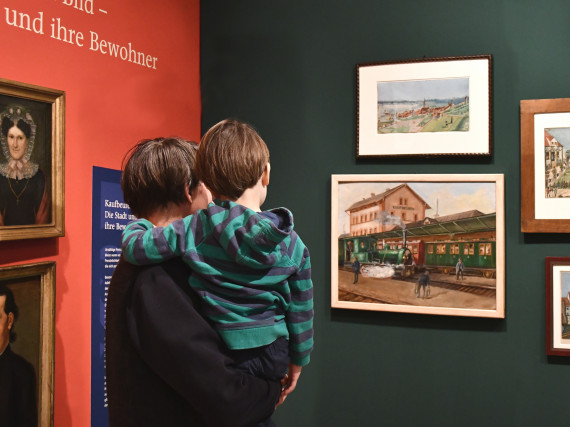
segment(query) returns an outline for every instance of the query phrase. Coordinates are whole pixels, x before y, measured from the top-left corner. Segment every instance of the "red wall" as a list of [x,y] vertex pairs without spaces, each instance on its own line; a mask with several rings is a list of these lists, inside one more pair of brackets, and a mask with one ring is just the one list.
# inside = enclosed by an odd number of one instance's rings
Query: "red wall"
[[[57,262],[56,297],[55,391],[55,426],[88,426],[90,422],[90,381],[91,209],[92,165],[119,169],[123,153],[140,138],[177,135],[197,140],[200,136],[199,43],[199,0],[146,0],[130,1],[98,0],[76,0],[88,11],[93,9],[93,15],[64,4],[71,0],[5,0],[0,3],[0,44],[2,52],[0,77],[66,91],[65,171],[65,216],[66,234],[63,238],[0,242],[0,265],[16,264],[52,260]],[[155,69],[144,67],[91,50],[90,31],[96,32],[100,38],[122,45],[131,43],[133,48],[158,58]],[[27,14],[33,19],[43,14],[43,34],[8,25],[6,18],[12,19],[11,10]],[[51,34],[52,19],[60,18],[61,25],[84,34],[83,46],[54,39]]]

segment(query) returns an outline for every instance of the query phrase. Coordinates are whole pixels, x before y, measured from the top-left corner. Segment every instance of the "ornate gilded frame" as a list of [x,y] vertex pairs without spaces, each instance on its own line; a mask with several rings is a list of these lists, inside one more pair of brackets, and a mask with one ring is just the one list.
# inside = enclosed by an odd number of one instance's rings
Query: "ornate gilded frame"
[[[9,104],[21,104],[27,108],[45,109],[45,122],[51,124],[46,132],[46,141],[44,141],[46,156],[41,159],[49,168],[50,173],[46,173],[46,182],[49,186],[50,214],[49,222],[45,224],[7,225],[0,226],[0,241],[39,238],[60,237],[65,234],[64,207],[64,181],[65,173],[64,150],[65,128],[65,92],[53,89],[4,79],[0,79],[0,110],[4,110]],[[0,158],[4,161],[4,156],[0,153]]]

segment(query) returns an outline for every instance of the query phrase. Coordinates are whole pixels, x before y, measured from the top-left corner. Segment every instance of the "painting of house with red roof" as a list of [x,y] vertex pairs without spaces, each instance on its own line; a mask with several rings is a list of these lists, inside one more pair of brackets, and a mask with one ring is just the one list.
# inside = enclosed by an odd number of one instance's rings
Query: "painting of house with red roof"
[[545,198],[561,198],[570,197],[570,128],[545,128],[544,133],[545,173]]

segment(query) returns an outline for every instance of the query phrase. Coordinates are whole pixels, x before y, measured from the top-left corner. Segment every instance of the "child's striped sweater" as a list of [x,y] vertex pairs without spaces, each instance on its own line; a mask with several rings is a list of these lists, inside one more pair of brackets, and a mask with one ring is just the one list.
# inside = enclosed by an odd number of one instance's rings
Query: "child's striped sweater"
[[288,337],[291,362],[302,367],[308,364],[313,346],[313,288],[311,278],[310,256],[307,248],[293,229],[293,216],[287,209],[283,208],[257,213],[239,204],[225,201],[220,205],[210,204],[208,208],[171,224],[164,228],[155,228],[148,220],[138,220],[129,224],[123,234],[123,256],[130,262],[136,264],[151,264],[180,256],[193,272],[188,282],[205,303],[205,315],[212,322],[230,349],[253,348],[269,344],[281,337]]

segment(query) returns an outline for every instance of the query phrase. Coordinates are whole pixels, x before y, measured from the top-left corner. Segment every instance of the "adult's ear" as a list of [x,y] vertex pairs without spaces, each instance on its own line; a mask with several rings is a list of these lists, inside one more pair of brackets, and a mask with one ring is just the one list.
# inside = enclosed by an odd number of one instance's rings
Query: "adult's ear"
[[262,184],[263,186],[267,186],[269,185],[270,177],[270,163],[268,162],[265,167],[264,171],[262,175]]
[[11,330],[12,327],[14,322],[14,314],[11,312],[10,312],[7,317],[8,317],[7,329],[10,330]]

